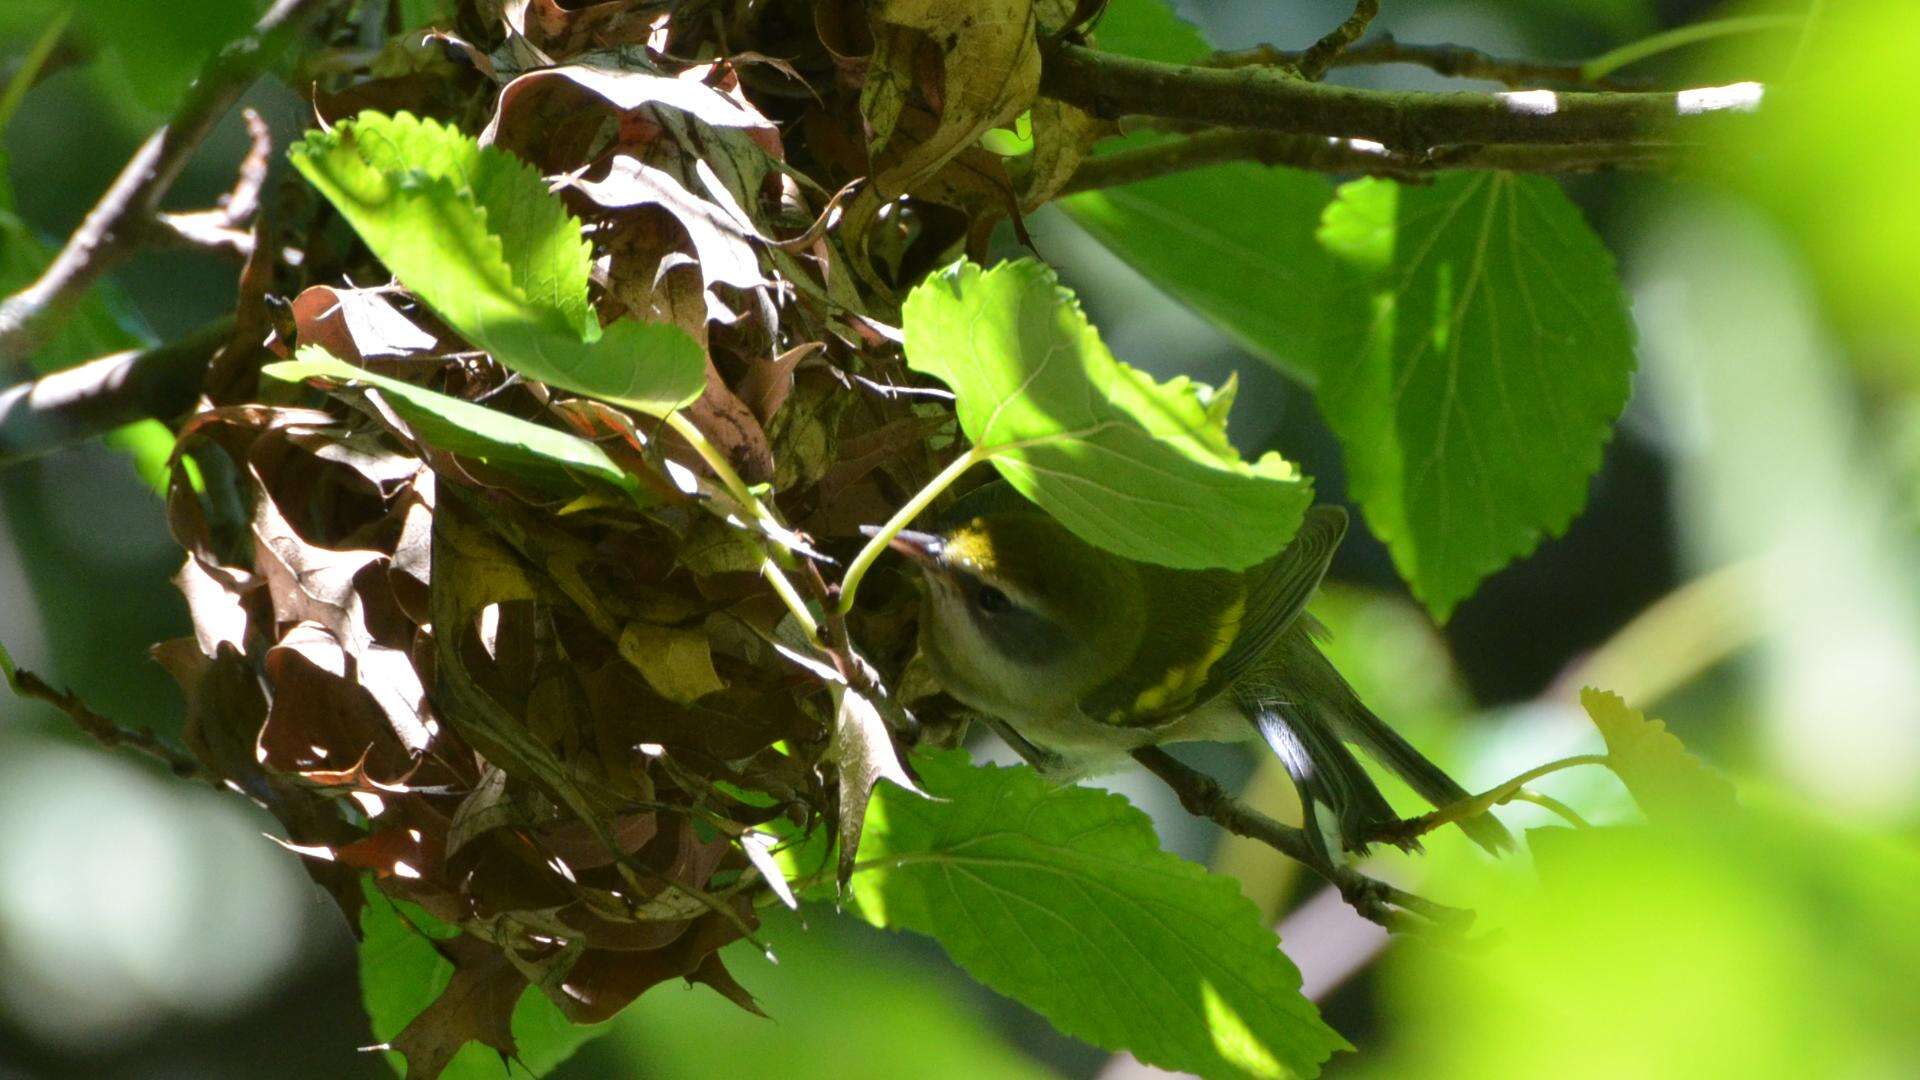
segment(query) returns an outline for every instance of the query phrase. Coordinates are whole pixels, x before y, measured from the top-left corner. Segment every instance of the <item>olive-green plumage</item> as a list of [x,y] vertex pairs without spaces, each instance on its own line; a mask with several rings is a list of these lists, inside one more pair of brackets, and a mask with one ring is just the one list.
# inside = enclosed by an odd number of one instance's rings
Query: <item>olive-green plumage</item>
[[[892,545],[919,563],[929,590],[921,621],[921,651],[934,674],[958,701],[983,714],[1037,764],[1065,775],[1085,774],[1141,746],[1189,740],[1234,741],[1260,735],[1286,763],[1311,817],[1328,812],[1338,846],[1356,851],[1393,830],[1397,817],[1346,745],[1357,744],[1437,806],[1467,797],[1463,789],[1369,711],[1313,642],[1318,626],[1303,613],[1345,531],[1346,516],[1339,508],[1315,507],[1285,551],[1249,571],[1183,571],[1130,561],[1086,544],[1006,485],[996,481],[959,500],[938,533],[903,533]],[[1488,814],[1461,823],[1489,851],[1511,846],[1506,830]]]

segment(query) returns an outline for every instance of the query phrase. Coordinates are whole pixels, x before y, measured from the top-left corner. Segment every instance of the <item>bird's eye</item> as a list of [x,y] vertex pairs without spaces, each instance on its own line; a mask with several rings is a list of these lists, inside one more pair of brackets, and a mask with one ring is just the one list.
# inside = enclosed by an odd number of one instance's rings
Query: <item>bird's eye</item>
[[984,584],[977,589],[974,599],[977,607],[982,611],[989,614],[1002,614],[1012,610],[1013,604],[1008,595],[995,586]]

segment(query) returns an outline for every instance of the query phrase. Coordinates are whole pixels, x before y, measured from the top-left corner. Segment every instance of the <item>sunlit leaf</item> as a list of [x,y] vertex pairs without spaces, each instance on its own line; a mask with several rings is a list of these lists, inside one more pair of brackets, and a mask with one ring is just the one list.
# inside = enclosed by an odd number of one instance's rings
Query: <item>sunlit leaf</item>
[[1232,384],[1217,391],[1180,377],[1163,384],[1113,358],[1076,303],[1045,265],[1026,259],[984,270],[969,261],[953,265],[913,290],[903,312],[909,366],[943,380],[956,394],[959,421],[967,436],[1012,484],[1087,541],[1130,558],[1184,568],[1251,566],[1275,554],[1292,535],[1311,499],[1310,485],[1291,464],[1271,452],[1249,465],[1225,439],[1225,417],[1232,398]]
[[1609,764],[1651,819],[1679,822],[1706,812],[1726,811],[1735,804],[1732,784],[1684,748],[1679,739],[1666,729],[1663,722],[1647,718],[1641,711],[1629,707],[1618,695],[1586,687],[1581,693],[1581,703],[1607,743]]
[[508,367],[540,381],[657,415],[692,402],[705,386],[704,358],[698,345],[676,326],[621,320],[601,330],[585,298],[589,254],[577,220],[567,215],[533,169],[501,151],[476,145],[432,121],[365,113],[326,132],[312,132],[289,150],[294,165],[327,197],[403,284],[452,327]]
[[1908,974],[1920,960],[1920,924],[1913,919],[1912,881],[1920,880],[1920,855],[1911,843],[1816,820],[1801,811],[1765,806],[1717,817],[1711,830],[1653,826],[1586,829],[1537,829],[1528,834],[1542,887],[1496,925],[1483,920],[1482,946],[1468,950],[1406,948],[1391,952],[1385,976],[1388,1044],[1377,1049],[1364,1076],[1466,1080],[1494,1076],[1636,1077],[1669,1080],[1706,1076],[1783,1077],[1899,1074],[1920,1052],[1920,1034],[1908,1020],[1920,1007],[1920,992]]
[[1421,188],[1372,179],[1346,184],[1327,211],[1320,238],[1333,253],[1369,278],[1372,312],[1347,345],[1324,356],[1318,382],[1320,406],[1345,448],[1353,494],[1417,596],[1442,619],[1488,575],[1565,528],[1585,502],[1587,486],[1630,388],[1634,339],[1611,256],[1555,184],[1542,178],[1493,173],[1456,173]]
[[976,979],[1037,1009],[1063,1031],[1102,1047],[1129,1050],[1146,1063],[1207,1076],[1311,1076],[1331,1053],[1347,1046],[1300,993],[1300,977],[1260,915],[1234,882],[1161,850],[1150,820],[1117,795],[1090,788],[1053,785],[1028,768],[973,767],[962,752],[949,752],[915,759],[933,801],[883,786],[873,802],[853,891],[861,915],[877,925],[929,933]]
[[316,380],[332,386],[376,389],[425,442],[436,448],[562,486],[579,487],[575,474],[587,475],[635,492],[638,483],[592,442],[566,432],[533,423],[444,394],[354,367],[313,345],[300,349],[295,360],[265,365],[262,374],[287,381]]

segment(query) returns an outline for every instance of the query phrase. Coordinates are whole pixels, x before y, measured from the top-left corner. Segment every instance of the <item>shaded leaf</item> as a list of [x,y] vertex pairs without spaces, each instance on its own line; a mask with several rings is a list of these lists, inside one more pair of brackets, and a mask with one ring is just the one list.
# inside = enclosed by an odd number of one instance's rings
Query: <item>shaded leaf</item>
[[868,812],[868,804],[877,783],[885,778],[908,792],[924,794],[901,765],[887,723],[875,704],[859,693],[845,686],[835,685],[835,724],[825,759],[834,765],[838,779],[838,879],[843,888],[852,874]]
[[883,787],[869,810],[862,869],[852,881],[859,914],[882,927],[911,929],[934,936],[976,979],[1033,1007],[1066,1033],[1109,1049],[1128,1049],[1148,1064],[1210,1076],[1311,1076],[1333,1051],[1348,1047],[1300,993],[1300,977],[1259,912],[1232,881],[1161,850],[1151,822],[1122,797],[1092,788],[1052,785],[1028,768],[973,767],[963,751],[917,758],[932,801]]
[[1700,817],[1703,812],[1716,813],[1732,810],[1735,805],[1734,785],[1687,750],[1678,738],[1666,729],[1662,721],[1647,718],[1640,710],[1630,708],[1617,694],[1586,687],[1581,691],[1581,703],[1608,746],[1608,765],[1619,776],[1643,811],[1656,822],[1679,822]]
[[876,47],[867,71],[860,105],[870,130],[874,155],[891,146],[908,93],[923,79],[918,67],[927,46],[939,54],[938,126],[900,147],[901,155],[876,175],[876,184],[889,195],[911,190],[994,128],[1011,122],[1033,104],[1039,89],[1041,63],[1038,36],[1043,26],[1064,22],[1072,6],[1059,0],[883,0],[869,7]]
[[1634,339],[1611,256],[1552,180],[1499,173],[1455,173],[1422,188],[1369,179],[1346,184],[1326,213],[1320,238],[1335,255],[1369,278],[1371,318],[1350,346],[1323,359],[1319,382],[1320,406],[1345,448],[1353,493],[1415,594],[1442,619],[1488,575],[1565,528],[1585,502],[1587,485],[1629,391]]
[[657,692],[675,703],[688,704],[725,687],[713,667],[711,647],[706,634],[699,630],[635,622],[624,627],[619,644],[620,653],[638,669]]
[[[1310,382],[1318,377],[1324,357],[1352,339],[1354,325],[1367,319],[1363,292],[1355,275],[1317,244],[1314,236],[1335,188],[1326,178],[1297,170],[1231,163],[1070,196],[1059,203],[1080,226],[1165,291],[1197,311],[1243,347],[1292,376]],[[1161,136],[1147,135],[1124,140],[1121,149],[1148,145]]]
[[1013,485],[1085,540],[1129,558],[1183,568],[1246,568],[1274,555],[1293,535],[1311,498],[1311,487],[1293,466],[1272,452],[1248,465],[1225,439],[1225,415],[1232,398],[1232,384],[1217,392],[1180,376],[1162,384],[1112,357],[1068,290],[1039,262],[1024,259],[985,271],[970,262],[957,263],[914,290],[903,309],[909,366],[945,381],[956,394],[959,422],[970,440]]

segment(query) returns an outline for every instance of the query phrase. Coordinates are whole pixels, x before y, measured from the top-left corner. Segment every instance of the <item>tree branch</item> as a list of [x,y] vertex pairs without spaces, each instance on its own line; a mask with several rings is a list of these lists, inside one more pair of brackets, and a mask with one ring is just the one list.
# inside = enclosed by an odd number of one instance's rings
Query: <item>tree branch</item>
[[1046,47],[1041,92],[1104,118],[1138,114],[1212,125],[1375,141],[1393,150],[1422,156],[1437,147],[1465,144],[1665,144],[1703,140],[1710,130],[1758,109],[1763,89],[1757,82],[1671,92],[1601,93],[1539,90],[1495,93],[1374,91],[1315,83],[1256,66],[1226,69],[1177,65],[1123,57],[1057,41]]
[[1401,179],[1416,178],[1447,169],[1466,168],[1535,173],[1570,173],[1615,168],[1650,168],[1670,165],[1675,147],[1611,143],[1588,145],[1466,145],[1442,148],[1424,155],[1401,154],[1369,141],[1240,129],[1216,129],[1185,138],[1087,158],[1060,191],[1060,196],[1112,187],[1223,163],[1241,161],[1334,173],[1377,175]]
[[217,783],[191,754],[159,736],[150,729],[123,727],[94,711],[74,694],[57,690],[32,672],[15,669],[4,652],[0,650],[0,673],[16,695],[25,698],[42,700],[63,712],[85,733],[105,748],[126,748],[141,752],[161,762],[176,776],[189,779],[197,778]]
[[168,419],[186,412],[195,402],[207,362],[232,332],[233,320],[225,317],[178,341],[146,349],[115,353],[0,391],[0,469],[141,419]]
[[56,332],[91,285],[112,268],[125,261],[148,237],[161,200],[178,177],[192,153],[231,106],[283,50],[307,18],[328,0],[277,0],[246,36],[232,43],[210,59],[186,97],[167,123],[145,140],[37,281],[0,303],[0,363],[15,363],[29,356]]
[[1299,76],[1310,81],[1319,81],[1349,47],[1363,35],[1379,12],[1379,0],[1357,0],[1353,14],[1339,26],[1308,48],[1294,66]]
[[1232,799],[1214,780],[1184,764],[1156,746],[1135,750],[1131,756],[1166,783],[1189,813],[1212,820],[1230,832],[1261,842],[1308,867],[1336,887],[1348,904],[1366,918],[1394,930],[1410,929],[1405,918],[1410,914],[1437,926],[1459,925],[1471,918],[1471,913],[1431,902],[1329,859],[1303,830],[1287,826]]
[[[1616,91],[1644,90],[1644,84],[1606,78],[1590,78],[1581,62],[1548,62],[1494,56],[1476,48],[1450,44],[1403,44],[1386,32],[1343,50],[1333,61],[1333,68],[1403,64],[1421,67],[1446,77],[1484,79],[1503,83],[1511,88],[1532,87],[1544,84],[1574,86]],[[1307,52],[1282,50],[1268,43],[1244,49],[1218,52],[1205,62],[1205,67],[1232,68],[1260,65],[1300,69]]]

